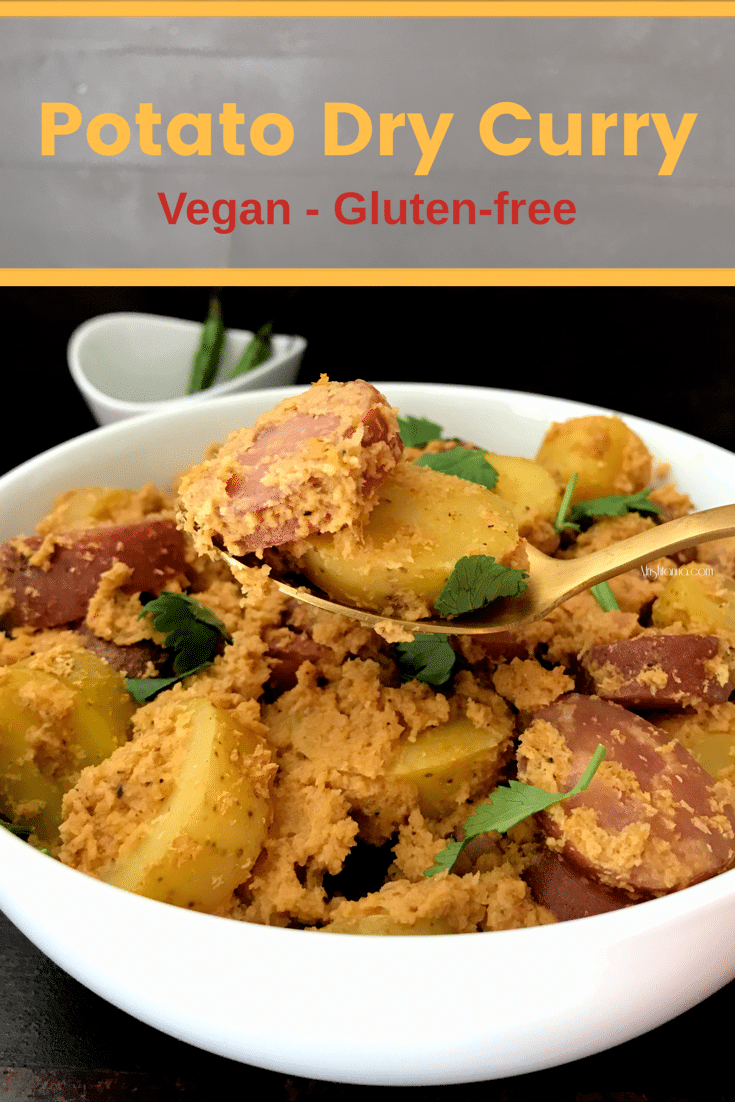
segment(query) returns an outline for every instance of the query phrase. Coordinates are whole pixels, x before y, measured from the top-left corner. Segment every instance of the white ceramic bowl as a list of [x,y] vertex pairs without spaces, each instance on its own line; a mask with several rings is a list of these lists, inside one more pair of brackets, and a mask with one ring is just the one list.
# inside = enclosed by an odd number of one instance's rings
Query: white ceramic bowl
[[191,321],[141,313],[118,312],[92,318],[77,328],[70,338],[67,356],[71,375],[96,420],[104,424],[161,408],[162,403],[183,402],[190,404],[207,398],[290,384],[295,380],[307,343],[302,337],[273,334],[273,355],[260,366],[236,378],[228,378],[254,333],[248,331],[227,329],[218,372],[223,381],[193,395],[187,394],[192,363],[201,338],[203,324]]
[[[492,1079],[541,1069],[589,1055],[644,1033],[696,1004],[735,976],[735,870],[671,896],[612,913],[541,928],[439,937],[364,937],[261,927],[181,910],[123,892],[67,869],[0,829],[0,905],[23,932],[64,969],[101,996],[150,1025],[217,1054],[287,1074],[362,1084],[397,1086],[436,1085]],[[290,388],[214,400],[152,414],[104,428],[53,449],[0,479],[1,538],[29,529],[59,491],[84,483],[138,485],[150,477],[165,486],[180,469],[199,459],[206,444],[245,424],[294,390]],[[403,413],[429,417],[453,433],[498,451],[532,456],[550,422],[596,410],[571,402],[509,392],[464,387],[387,384],[381,388]],[[659,459],[672,460],[672,475],[700,508],[727,503],[735,499],[735,456],[685,434],[631,417],[626,419]]]

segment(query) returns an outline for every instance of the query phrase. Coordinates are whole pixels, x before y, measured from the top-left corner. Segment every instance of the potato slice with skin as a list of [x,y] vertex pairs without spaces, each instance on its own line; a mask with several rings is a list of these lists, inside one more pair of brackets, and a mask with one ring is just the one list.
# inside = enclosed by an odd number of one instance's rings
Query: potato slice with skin
[[719,640],[716,636],[688,634],[651,634],[591,647],[582,658],[583,667],[591,677],[596,694],[604,699],[613,700],[625,706],[654,709],[678,709],[699,703],[721,703],[727,700],[733,687],[731,670],[721,658],[718,662]]
[[637,435],[618,416],[590,415],[553,424],[542,441],[536,460],[565,485],[573,473],[578,473],[578,479],[572,499],[573,503],[611,494],[627,494],[644,489],[650,483],[652,459],[646,447]]
[[215,911],[228,901],[236,887],[243,882],[258,856],[266,836],[271,810],[269,797],[243,772],[242,759],[262,747],[262,738],[252,730],[241,729],[228,713],[204,698],[189,698],[181,706],[179,723],[187,727],[186,744],[173,791],[131,853],[123,853],[98,875],[107,883],[170,904],[203,911]]
[[676,739],[668,740],[657,727],[615,703],[571,693],[539,711],[522,736],[518,754],[518,778],[550,791],[568,791],[580,778],[598,744],[605,745],[606,754],[587,790],[549,808],[540,817],[551,846],[584,872],[607,886],[645,894],[667,894],[718,874],[735,862],[735,813],[730,799]]
[[81,769],[100,762],[126,741],[135,704],[125,687],[123,678],[98,656],[80,648],[76,651],[60,650],[25,659],[0,673],[0,810],[10,819],[33,827],[41,841],[48,845],[56,845],[62,814],[62,796],[75,782]]
[[8,541],[0,546],[0,586],[11,590],[14,602],[2,618],[2,626],[6,629],[23,625],[39,628],[51,628],[84,619],[90,599],[94,596],[102,574],[118,561],[130,567],[131,575],[121,588],[124,593],[150,592],[158,595],[173,579],[185,578],[187,566],[184,537],[171,520],[153,519],[130,525],[120,525],[63,533],[46,539],[54,540],[49,555],[38,565],[32,565],[33,555],[41,549],[43,540],[37,536]]
[[518,531],[512,507],[487,488],[428,468],[407,463],[399,465],[384,483],[363,530],[360,550],[342,548],[338,536],[326,535],[314,537],[296,546],[295,565],[332,598],[387,614],[393,613],[415,619],[428,615],[459,558],[466,555],[488,555],[503,563],[523,567],[524,561],[513,561],[519,550]]
[[636,903],[638,899],[624,892],[605,886],[583,874],[579,869],[559,856],[547,850],[526,871],[523,877],[530,887],[535,899],[549,910],[558,921],[565,921],[621,909]]
[[212,540],[235,556],[272,547],[318,532],[332,532],[359,522],[374,502],[375,489],[395,465],[403,450],[396,412],[373,386],[362,379],[340,384],[323,377],[308,390],[285,400],[258,419],[254,426],[234,432],[217,452],[185,474],[178,487],[182,522],[201,554],[212,554]]
[[420,810],[426,818],[439,818],[451,812],[456,805],[456,797],[463,791],[465,800],[494,783],[512,748],[513,723],[509,713],[493,727],[477,727],[467,718],[456,719],[424,731],[416,740],[403,742],[386,771],[389,776],[414,783],[418,789]]

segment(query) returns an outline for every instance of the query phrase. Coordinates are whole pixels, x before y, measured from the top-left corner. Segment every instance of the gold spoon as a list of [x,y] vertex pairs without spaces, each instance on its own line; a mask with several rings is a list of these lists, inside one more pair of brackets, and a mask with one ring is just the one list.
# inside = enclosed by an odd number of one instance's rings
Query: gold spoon
[[[323,610],[352,618],[373,627],[379,624],[395,625],[411,633],[482,634],[521,628],[540,618],[566,600],[598,583],[657,558],[703,542],[735,534],[735,505],[727,505],[690,514],[664,523],[580,558],[564,560],[553,559],[526,543],[529,565],[529,578],[526,590],[518,597],[498,599],[483,609],[450,620],[430,619],[411,621],[385,616],[330,600],[304,585],[295,586],[271,574],[281,592],[295,599]],[[221,555],[237,577],[244,567],[241,561],[220,550]]]

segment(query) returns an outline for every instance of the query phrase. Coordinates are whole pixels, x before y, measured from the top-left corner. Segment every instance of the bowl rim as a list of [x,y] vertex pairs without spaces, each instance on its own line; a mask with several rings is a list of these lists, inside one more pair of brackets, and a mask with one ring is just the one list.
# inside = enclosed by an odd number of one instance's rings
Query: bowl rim
[[[102,390],[91,380],[82,367],[79,352],[81,346],[87,337],[113,320],[124,319],[133,323],[144,323],[154,329],[157,323],[166,323],[166,328],[202,331],[204,323],[172,316],[132,311],[113,311],[87,319],[74,329],[67,343],[67,366],[75,384],[84,396],[99,403],[105,403],[110,409],[120,413],[141,415],[175,404],[199,401],[242,391],[244,378],[250,387],[279,367],[292,356],[303,355],[308,343],[305,337],[295,334],[273,333],[273,341],[289,342],[287,346],[274,352],[265,362],[243,376],[224,380],[203,391],[168,398],[136,400],[118,398]],[[254,331],[226,327],[226,333],[232,337],[252,339]]]
[[[691,444],[701,445],[732,461],[735,452],[683,430],[650,419],[627,413],[622,409],[534,392],[466,384],[423,383],[390,380],[372,382],[374,386],[389,397],[391,391],[402,391],[419,396],[433,390],[468,397],[481,391],[506,400],[539,405],[539,409],[550,404],[561,413],[584,415],[590,413],[614,414],[623,418],[638,431],[651,427],[661,430]],[[196,408],[204,413],[219,406],[223,409],[238,402],[249,402],[258,399],[269,400],[274,404],[308,389],[309,383],[267,387],[225,394],[214,394],[214,388],[178,399],[163,400],[141,411],[134,419],[126,419],[99,425],[29,458],[0,476],[0,482],[16,472],[46,461],[45,456],[60,456],[84,446],[86,439],[93,434],[131,431],[131,423],[142,426],[155,424],[157,419],[166,419],[183,414],[190,398],[196,399]]]

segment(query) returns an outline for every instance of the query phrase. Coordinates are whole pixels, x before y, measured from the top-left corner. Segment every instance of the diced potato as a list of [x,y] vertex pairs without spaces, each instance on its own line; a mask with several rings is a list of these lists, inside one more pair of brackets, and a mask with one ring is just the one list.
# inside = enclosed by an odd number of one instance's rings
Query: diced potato
[[0,673],[0,811],[11,820],[32,826],[43,843],[53,845],[57,842],[63,794],[71,788],[83,767],[102,761],[126,741],[135,703],[125,688],[124,679],[98,656],[83,649],[49,653],[20,661]]
[[727,703],[710,710],[679,716],[664,717],[656,722],[667,734],[676,738],[711,776],[717,777],[725,770],[731,769],[735,763],[735,705]]
[[298,562],[305,575],[334,599],[387,613],[427,615],[457,562],[462,556],[487,555],[507,564],[518,548],[518,531],[512,507],[487,488],[425,467],[401,463],[381,487],[377,504],[371,512],[365,526],[363,544],[358,553],[342,550],[338,535],[312,536]]
[[562,494],[556,479],[539,463],[523,457],[514,457],[488,452],[485,457],[496,469],[499,475],[495,490],[498,495],[513,506],[519,528],[537,517],[550,521],[555,520],[560,506]]
[[70,489],[56,499],[53,512],[43,523],[43,533],[59,533],[72,530],[91,528],[114,520],[118,509],[136,496],[136,492],[124,489],[94,486]]
[[512,722],[509,712],[491,727],[475,727],[468,718],[460,718],[426,730],[414,742],[404,741],[386,771],[389,776],[414,783],[418,789],[420,810],[426,818],[440,818],[455,808],[457,796],[466,799],[491,786],[511,750]]
[[617,416],[591,415],[553,424],[544,438],[536,458],[538,462],[565,485],[575,471],[579,475],[572,501],[574,503],[611,494],[627,494],[644,489],[650,483],[652,459],[646,447],[637,435]]
[[353,919],[335,920],[322,928],[320,932],[342,933],[377,936],[398,935],[426,935],[449,934],[454,933],[453,929],[447,919],[433,918],[418,919],[412,926],[398,922],[386,915],[376,914]]
[[661,628],[675,624],[682,624],[687,631],[703,630],[712,634],[735,631],[735,581],[722,575],[709,575],[681,572],[670,579],[652,606],[652,622],[655,627]]
[[249,778],[241,762],[262,745],[262,737],[253,731],[239,727],[229,714],[204,698],[188,698],[182,705],[182,715],[187,733],[181,763],[172,792],[131,851],[122,850],[121,855],[98,875],[109,884],[164,902],[200,911],[213,911],[225,903],[244,880],[258,856],[266,836],[271,814],[270,798]]

